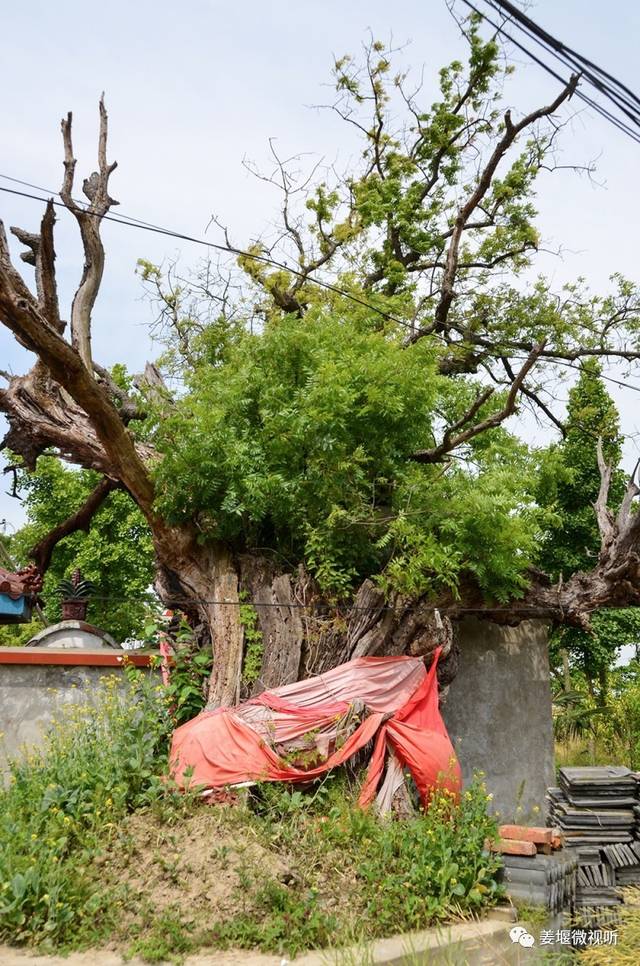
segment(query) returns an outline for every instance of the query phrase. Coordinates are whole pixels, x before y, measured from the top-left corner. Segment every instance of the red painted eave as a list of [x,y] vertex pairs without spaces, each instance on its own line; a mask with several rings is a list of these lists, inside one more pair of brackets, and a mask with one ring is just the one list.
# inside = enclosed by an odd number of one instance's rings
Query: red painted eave
[[45,648],[40,649],[24,647],[0,647],[0,664],[31,665],[103,666],[108,667],[122,667],[124,663],[138,667],[147,667],[151,665],[152,659],[161,655],[153,653],[141,654],[129,651],[115,651],[111,650],[91,651],[77,648],[60,650]]

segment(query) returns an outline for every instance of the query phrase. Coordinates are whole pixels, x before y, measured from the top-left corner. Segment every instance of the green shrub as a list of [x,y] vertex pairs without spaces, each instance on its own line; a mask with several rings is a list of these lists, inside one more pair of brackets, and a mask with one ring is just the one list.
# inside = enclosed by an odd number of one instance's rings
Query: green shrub
[[128,692],[120,688],[115,676],[104,680],[94,706],[71,705],[53,726],[42,748],[10,764],[9,785],[0,791],[0,939],[14,943],[37,944],[52,947],[79,944],[94,938],[109,924],[111,904],[99,880],[100,857],[126,813],[166,794],[159,778],[159,756],[166,757],[169,720],[164,696],[151,678],[131,672]]
[[208,691],[208,685],[212,670],[213,654],[211,647],[199,648],[192,629],[186,618],[180,611],[174,612],[168,611],[161,617],[150,618],[144,628],[145,640],[157,648],[162,638],[170,644],[173,653],[168,683],[164,689],[173,727],[176,727],[190,720],[202,711],[206,704]]
[[[282,785],[264,785],[259,789],[258,822],[253,828],[262,841],[284,854],[297,873],[291,886],[246,872],[238,902],[240,913],[213,928],[213,943],[294,955],[304,950],[389,935],[403,930],[424,928],[444,920],[477,914],[495,902],[502,892],[495,877],[502,861],[484,848],[485,838],[497,836],[497,824],[486,812],[488,798],[485,787],[478,779],[465,791],[457,804],[447,792],[436,792],[428,810],[406,820],[379,819],[372,810],[363,811],[353,805],[354,792],[345,775],[304,792]],[[333,878],[349,891],[334,903],[336,884],[327,890],[327,883]]]

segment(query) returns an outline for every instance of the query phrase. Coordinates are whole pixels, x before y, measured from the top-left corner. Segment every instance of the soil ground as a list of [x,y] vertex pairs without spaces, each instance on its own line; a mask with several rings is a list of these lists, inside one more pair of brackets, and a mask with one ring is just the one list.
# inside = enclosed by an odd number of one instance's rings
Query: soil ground
[[[0,945],[0,963],[4,966],[123,966],[124,960],[120,953],[98,950],[73,953],[66,957],[56,956],[39,956],[34,953]],[[224,953],[202,953],[186,957],[185,966],[279,966],[283,962],[281,957],[232,950]],[[137,957],[126,961],[129,966],[149,966]]]
[[[227,810],[200,809],[171,827],[151,818],[148,813],[134,813],[123,824],[122,834],[116,846],[105,859],[104,872],[106,878],[116,884],[127,887],[133,897],[144,896],[147,905],[158,913],[168,909],[176,911],[184,922],[210,919],[213,914],[220,919],[237,910],[238,893],[246,876],[270,878],[285,882],[291,880],[291,874],[284,860],[277,854],[264,848],[252,834],[252,829],[247,824],[234,828],[216,819],[227,814]],[[139,911],[133,904],[130,909],[123,908],[123,920],[134,919]]]

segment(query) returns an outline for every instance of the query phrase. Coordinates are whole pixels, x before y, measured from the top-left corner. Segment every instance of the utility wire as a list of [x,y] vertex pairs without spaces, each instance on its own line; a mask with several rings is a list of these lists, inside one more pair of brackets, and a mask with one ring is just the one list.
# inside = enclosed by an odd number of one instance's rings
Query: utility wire
[[[288,272],[320,286],[364,307],[392,322],[413,332],[417,328],[412,324],[380,309],[368,302],[329,283],[290,267],[267,256],[248,252],[237,247],[211,242],[126,215],[117,216],[105,214],[103,219],[122,225],[156,233],[228,253],[253,259]],[[47,193],[48,197],[42,197],[18,190],[0,186],[0,191],[46,204],[50,200],[55,206],[67,209],[66,204],[51,197],[57,193],[50,189],[0,173],[0,178]],[[625,383],[602,373],[602,378],[618,385],[640,392],[640,388],[629,383]],[[551,363],[582,371],[582,367],[573,365],[569,361],[552,358]],[[470,6],[469,0],[463,0]]]
[[484,0],[495,9],[507,14],[517,26],[540,44],[552,49],[558,57],[562,57],[578,68],[586,79],[617,106],[624,110],[635,123],[640,119],[640,98],[628,87],[614,76],[552,35],[529,17],[523,11],[508,0]]
[[[346,604],[342,609],[355,612],[392,612],[399,611],[404,613],[416,610],[438,610],[437,606],[430,607],[417,603],[412,605],[387,605],[377,606],[373,605],[359,606]],[[265,608],[285,608],[309,610],[325,610],[332,605],[327,602],[302,603],[286,601],[280,602],[271,602],[252,603],[256,609]],[[168,595],[167,599],[177,606],[198,604],[239,607],[246,606],[246,602],[240,601],[179,597]],[[133,603],[149,603],[149,598],[93,595],[90,601]],[[334,605],[337,609],[341,609],[340,604]]]
[[[353,295],[329,283],[298,271],[268,257],[251,253],[235,247],[210,242],[128,216],[113,216],[106,214],[103,218],[128,227],[135,227],[222,251],[255,259],[275,267],[280,268],[330,290],[379,314],[402,327],[415,331],[415,326],[408,322],[390,314]],[[50,199],[55,206],[67,208],[63,202],[0,186],[0,191],[29,199],[47,203]],[[0,178],[53,194],[51,190],[0,173]],[[569,366],[569,361],[551,358],[552,364]],[[611,381],[623,386],[627,384],[611,378]],[[506,348],[519,348],[505,343]],[[570,366],[577,370],[582,367]],[[635,389],[640,387],[628,386]]]
[[[254,260],[285,271],[301,279],[305,282],[310,282],[364,307],[390,321],[415,331],[415,327],[411,324],[330,283],[264,255],[249,252],[234,246],[212,242],[125,216],[121,217],[109,214],[95,216],[103,220],[155,233],[185,241],[219,251]],[[66,203],[50,198],[42,197],[18,190],[0,186],[0,191],[17,196],[45,203],[50,202],[55,206],[67,209]],[[87,215],[92,213],[85,209]],[[15,182],[19,179],[9,179]],[[3,179],[8,176],[0,175]]]
[[[415,326],[388,313],[355,296],[312,276],[307,276],[283,264],[264,256],[253,254],[237,248],[214,243],[135,219],[128,216],[119,217],[104,215],[104,219],[129,227],[134,227],[230,253],[256,259],[267,264],[290,272],[359,304],[391,321],[415,333]],[[0,186],[0,191],[21,197],[46,203],[51,200],[54,205],[66,208],[63,202]],[[625,383],[602,373],[602,378],[618,385],[640,392],[640,388],[629,383]],[[583,367],[574,365],[567,361],[554,358],[550,360],[553,365],[565,366],[580,372]],[[0,178],[31,186],[29,183],[1,174]],[[42,187],[36,190],[47,190]]]
[[[521,31],[528,40],[534,42],[559,63],[577,73],[628,118],[635,128],[577,88],[574,95],[633,140],[640,144],[640,99],[621,82],[586,58],[578,54],[545,31],[505,0],[484,0],[487,5],[509,18],[512,26]],[[489,24],[501,35],[557,80],[566,85],[568,81],[522,43],[469,0],[462,2]],[[614,89],[614,85],[624,92],[620,93]]]

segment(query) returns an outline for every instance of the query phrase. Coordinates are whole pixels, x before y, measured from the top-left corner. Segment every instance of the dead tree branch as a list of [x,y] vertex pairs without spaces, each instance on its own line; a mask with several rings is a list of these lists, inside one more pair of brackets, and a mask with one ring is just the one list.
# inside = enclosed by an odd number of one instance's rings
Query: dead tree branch
[[34,266],[37,295],[40,309],[51,325],[62,334],[65,325],[60,319],[55,270],[54,228],[55,220],[55,212],[51,199],[47,204],[39,235],[30,233],[16,227],[10,229],[16,238],[30,250],[20,256],[25,263]]
[[38,236],[14,228],[14,235],[27,246],[26,262],[35,265],[37,294],[33,295],[12,262],[3,225],[0,221],[0,319],[22,345],[36,354],[38,361],[28,375],[11,379],[9,388],[0,392],[0,409],[6,413],[11,428],[3,442],[23,457],[26,466],[33,468],[39,453],[54,446],[60,454],[121,481],[147,515],[152,512],[153,486],[144,461],[152,455],[148,447],[137,448],[113,399],[122,406],[123,398],[104,369],[96,380],[90,351],[91,311],[98,293],[104,265],[104,251],[100,237],[100,220],[114,203],[108,194],[108,179],[116,165],[106,163],[107,113],[101,98],[97,171],[84,181],[83,190],[90,203],[85,209],[72,196],[75,166],[71,136],[71,113],[62,123],[65,158],[65,171],[61,197],[79,224],[85,255],[84,271],[73,301],[71,320],[71,345],[63,337],[56,291],[53,238],[53,205],[47,205]]
[[611,480],[613,471],[613,466],[604,460],[602,437],[597,440],[597,458],[601,481],[598,496],[594,506],[596,516],[603,547],[613,540],[614,532],[614,520],[613,515],[607,506]]
[[94,489],[80,508],[65,520],[55,527],[29,551],[29,557],[33,559],[41,574],[45,574],[49,566],[54,549],[60,541],[71,534],[80,530],[88,532],[95,514],[109,494],[120,486],[117,482],[105,477]]
[[100,224],[103,217],[116,202],[109,196],[107,183],[118,162],[108,163],[106,154],[107,146],[108,120],[103,94],[99,102],[100,124],[98,147],[98,171],[92,173],[83,183],[83,192],[90,203],[85,207],[79,204],[72,196],[76,163],[72,141],[72,116],[71,111],[61,123],[65,155],[64,166],[65,171],[60,195],[65,205],[78,221],[84,249],[84,266],[82,276],[72,304],[71,317],[71,334],[72,344],[79,354],[86,368],[91,371],[92,367],[91,344],[91,315],[100,288],[104,267],[104,250],[100,235]]

